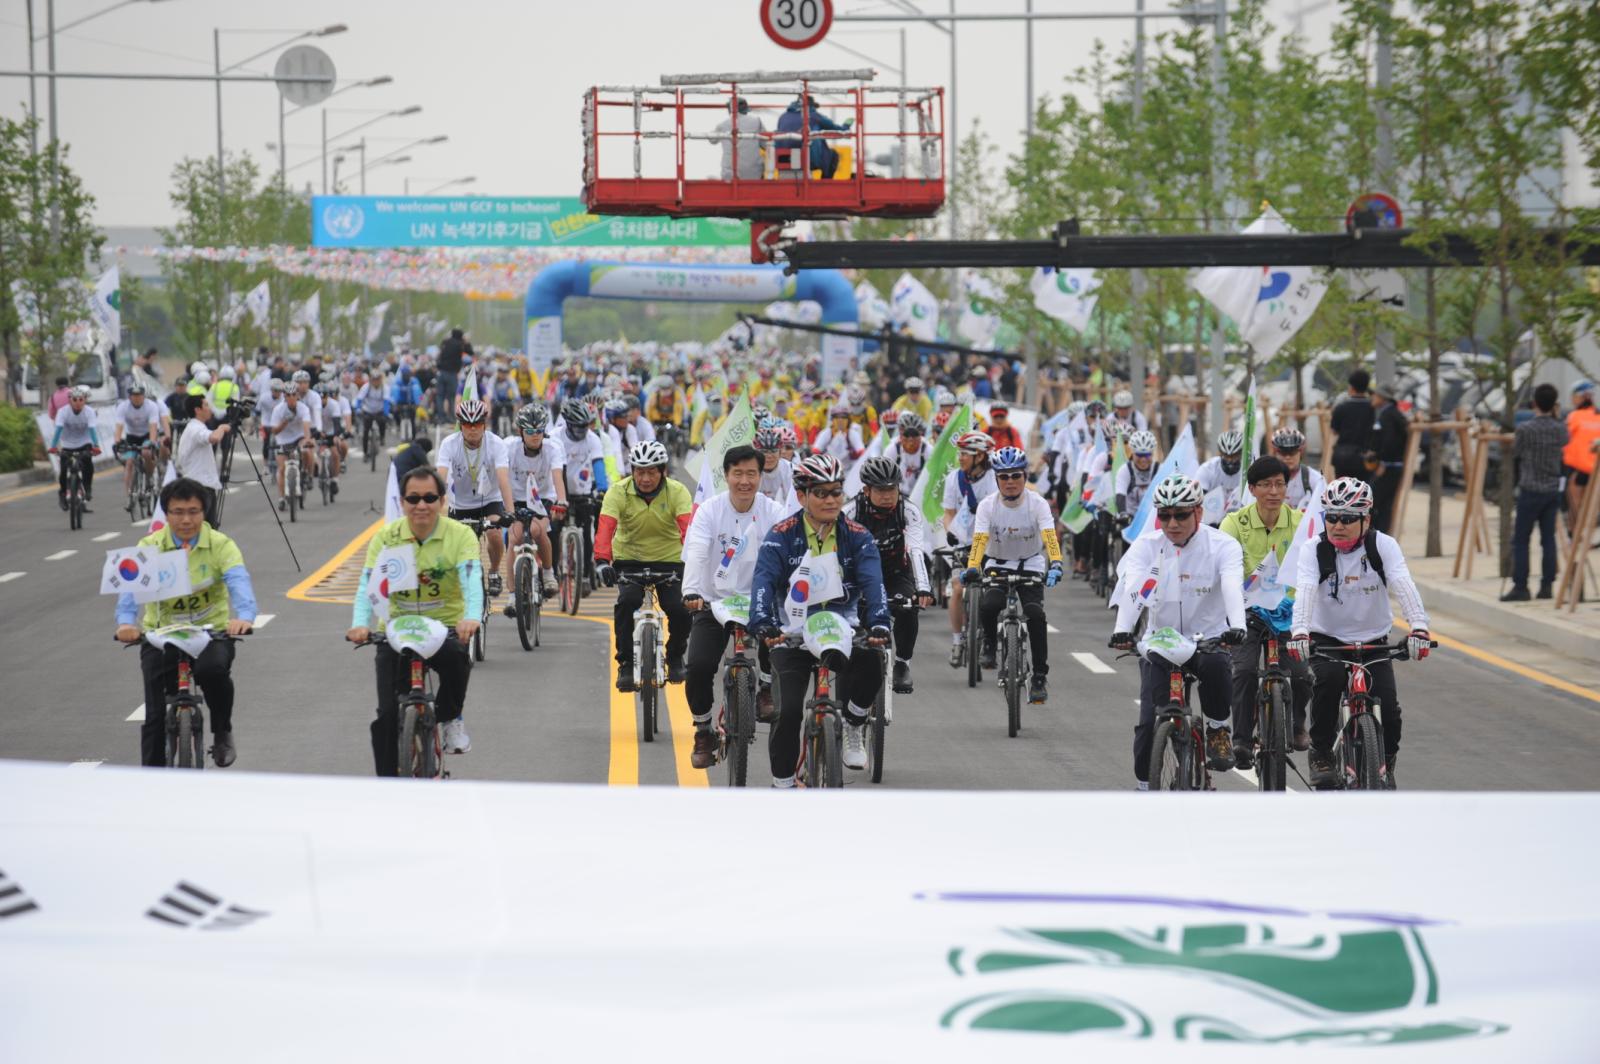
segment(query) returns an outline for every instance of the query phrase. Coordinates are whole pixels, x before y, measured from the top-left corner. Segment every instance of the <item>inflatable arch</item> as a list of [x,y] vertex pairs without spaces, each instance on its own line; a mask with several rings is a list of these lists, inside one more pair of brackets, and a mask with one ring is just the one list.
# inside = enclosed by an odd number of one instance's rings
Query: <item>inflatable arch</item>
[[[562,352],[562,306],[567,297],[766,304],[777,300],[814,301],[820,305],[822,323],[856,326],[859,320],[852,284],[838,270],[809,270],[787,277],[780,266],[675,265],[578,259],[555,263],[542,269],[529,284],[525,300],[525,343],[531,367],[543,382]],[[859,341],[854,338],[823,334],[821,350],[823,379],[833,382],[853,372],[858,365]]]

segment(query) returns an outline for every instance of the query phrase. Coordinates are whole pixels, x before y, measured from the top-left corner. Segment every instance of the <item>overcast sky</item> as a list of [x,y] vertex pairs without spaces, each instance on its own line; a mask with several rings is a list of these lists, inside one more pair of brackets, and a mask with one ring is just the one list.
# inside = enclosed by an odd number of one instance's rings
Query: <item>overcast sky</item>
[[[825,44],[804,52],[785,51],[768,41],[759,25],[757,0],[582,0],[578,2],[483,0],[279,0],[271,6],[239,0],[166,0],[135,3],[57,36],[57,68],[64,71],[209,72],[213,29],[279,29],[285,34],[230,33],[223,36],[224,66],[296,32],[337,22],[348,23],[349,32],[317,42],[334,58],[340,80],[391,75],[392,85],[352,90],[328,105],[386,110],[421,105],[420,115],[382,121],[370,130],[373,156],[419,138],[448,134],[449,143],[415,150],[412,164],[372,169],[367,191],[398,194],[409,176],[413,191],[468,174],[478,177],[470,192],[492,195],[578,195],[581,181],[579,106],[584,89],[595,84],[655,84],[662,73],[860,67],[862,61]],[[59,126],[74,165],[98,201],[97,218],[102,225],[158,225],[174,219],[167,192],[171,169],[183,157],[215,154],[215,97],[209,83],[61,81]],[[1018,146],[1025,118],[1024,32],[1020,23],[965,23],[959,28],[957,93],[961,126],[977,118],[1006,152]],[[1038,23],[1034,34],[1035,92],[1060,92],[1065,74],[1086,60],[1097,35],[1115,48],[1132,38],[1131,22]],[[277,165],[266,145],[277,140],[276,88],[264,83],[224,87],[224,131],[229,151],[247,150],[266,165]],[[906,30],[909,84],[950,84],[948,38],[935,28],[910,24]],[[0,1],[0,69],[27,69],[26,0]],[[829,38],[896,65],[900,45],[896,28],[837,24]],[[288,119],[289,164],[315,159],[321,127],[316,109]],[[1034,0],[1036,11],[1133,10],[1132,0]],[[11,118],[26,113],[27,80],[0,78],[0,109]],[[55,0],[58,26],[109,6],[115,0]],[[1018,11],[1024,0],[958,0],[959,12]],[[838,0],[839,13],[885,13],[895,9],[884,0]],[[1334,6],[1306,15],[1307,36],[1325,42]],[[314,161],[290,173],[291,183],[320,182],[320,165]],[[328,121],[335,133],[371,116],[335,113]],[[1275,0],[1274,8],[1286,22],[1302,0]],[[43,34],[45,0],[33,0],[38,33]],[[273,56],[251,64],[252,72],[269,73]],[[925,0],[924,10],[947,10],[948,0]],[[47,88],[39,81],[40,112],[46,113]],[[878,82],[897,81],[886,69]],[[36,60],[46,66],[42,42]]]

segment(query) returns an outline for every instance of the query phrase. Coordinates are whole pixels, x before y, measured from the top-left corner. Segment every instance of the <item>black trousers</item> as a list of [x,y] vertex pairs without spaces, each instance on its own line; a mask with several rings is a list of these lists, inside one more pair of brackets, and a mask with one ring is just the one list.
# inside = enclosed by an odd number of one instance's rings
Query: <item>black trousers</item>
[[204,518],[214,529],[220,529],[220,515],[218,511],[218,490],[201,484],[202,499]]
[[[731,633],[724,625],[720,624],[708,608],[693,613],[687,642],[686,667],[686,697],[693,716],[698,720],[708,720],[712,714],[715,698],[715,683]],[[765,644],[751,636],[747,642],[756,644],[759,672],[771,673],[770,652]]]
[[[1247,744],[1254,738],[1256,729],[1256,701],[1258,693],[1262,637],[1252,629],[1243,643],[1231,649],[1233,735],[1235,742]],[[1290,673],[1292,721],[1295,727],[1303,727],[1312,689],[1312,676],[1306,663],[1294,661],[1288,654],[1285,635],[1279,642],[1281,665]]]
[[[1040,675],[1048,674],[1047,622],[1043,599],[1044,588],[1040,586],[1019,586],[1017,592],[1025,616],[1030,645],[1033,672]],[[994,646],[997,636],[998,620],[1005,607],[1007,591],[1002,587],[987,587],[982,592],[980,603],[980,622],[986,647]]]
[[60,494],[64,496],[66,491],[70,464],[76,463],[80,471],[85,500],[92,500],[94,485],[94,475],[93,460],[90,446],[86,445],[80,448],[61,449],[59,455],[60,470],[58,480]]
[[1512,582],[1515,587],[1524,588],[1528,586],[1530,571],[1530,543],[1535,526],[1540,532],[1542,557],[1541,586],[1551,586],[1556,580],[1558,564],[1555,531],[1556,522],[1560,512],[1561,492],[1538,493],[1519,490],[1516,502],[1512,552]]
[[[1340,701],[1347,685],[1347,669],[1342,662],[1314,657],[1310,665],[1314,681],[1314,690],[1312,698],[1310,735],[1314,751],[1330,751],[1338,734]],[[1401,707],[1398,699],[1392,660],[1375,660],[1368,664],[1370,697],[1376,701],[1383,733],[1386,758],[1397,752],[1401,735]],[[1345,641],[1313,633],[1313,647],[1341,644]]]
[[1398,468],[1381,468],[1372,479],[1374,502],[1372,528],[1386,533],[1390,533],[1396,498],[1402,471]]
[[[891,607],[895,654],[898,660],[909,662],[913,655],[920,628],[919,611],[913,606],[900,608]],[[904,596],[914,602],[916,593],[914,576],[909,569],[886,570],[884,574],[886,593],[891,596]]]
[[[666,653],[668,662],[682,659],[688,641],[690,617],[681,600],[681,577],[683,565],[679,563],[620,561],[612,562],[619,574],[642,570],[672,570],[679,574],[679,579],[655,585],[656,599],[668,622]],[[614,609],[614,629],[616,644],[616,661],[619,666],[632,664],[632,646],[634,615],[644,600],[644,588],[636,584],[621,583],[618,587],[618,594]]]
[[[378,702],[377,715],[370,727],[376,776],[398,776],[399,696],[410,689],[410,675],[402,665],[402,657],[387,644],[376,645],[375,667]],[[441,648],[426,664],[436,674],[435,709],[436,717],[441,724],[461,717],[472,662],[467,646],[452,633]]]
[[[775,679],[774,687],[780,718],[769,734],[769,757],[772,774],[776,779],[794,776],[800,749],[800,731],[815,658],[804,648],[780,647],[771,651]],[[853,719],[848,704],[869,708],[875,699],[882,679],[881,652],[867,647],[856,647],[849,659],[830,663],[835,672],[834,697],[842,702],[841,709],[846,721]]]
[[[1169,683],[1172,665],[1157,654],[1140,661],[1141,682],[1139,719],[1134,730],[1134,769],[1137,781],[1147,782],[1149,778],[1149,762],[1153,740],[1157,703],[1165,704],[1169,696]],[[1229,721],[1231,690],[1231,667],[1228,654],[1220,652],[1196,653],[1189,661],[1190,668],[1198,678],[1198,695],[1202,713],[1210,725],[1227,725]]]
[[[179,651],[171,646],[162,650],[144,644],[140,653],[145,699],[145,718],[141,730],[141,765],[163,767],[166,763],[166,702],[177,690]],[[191,675],[203,695],[212,732],[231,732],[235,692],[231,672],[235,648],[233,643],[214,639],[194,661]]]

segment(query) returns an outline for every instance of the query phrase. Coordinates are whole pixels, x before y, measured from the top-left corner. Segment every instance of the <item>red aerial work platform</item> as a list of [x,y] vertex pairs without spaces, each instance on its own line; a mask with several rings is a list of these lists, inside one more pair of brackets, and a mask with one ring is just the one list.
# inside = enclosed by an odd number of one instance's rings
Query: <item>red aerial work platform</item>
[[[585,93],[583,117],[585,148],[583,200],[595,214],[743,218],[752,219],[752,260],[768,261],[783,222],[869,216],[925,219],[937,213],[945,200],[945,144],[942,87],[872,86],[873,70],[664,76],[657,87],[597,86]],[[808,110],[800,107],[800,129],[777,132],[778,120],[796,100],[813,98],[817,112],[848,128],[840,131],[812,128]],[[838,166],[831,179],[809,166],[819,142],[838,155]],[[736,102],[745,104],[737,137],[717,126],[735,112]],[[722,177],[724,155],[731,155],[730,176]],[[707,150],[690,152],[695,141],[707,144]]]

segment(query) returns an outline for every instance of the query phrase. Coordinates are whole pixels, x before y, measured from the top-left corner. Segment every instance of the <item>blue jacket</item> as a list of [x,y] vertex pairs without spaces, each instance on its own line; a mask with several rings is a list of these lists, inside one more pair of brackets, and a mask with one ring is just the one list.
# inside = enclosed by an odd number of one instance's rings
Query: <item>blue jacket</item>
[[[808,612],[826,608],[853,618],[859,610],[867,627],[889,628],[891,619],[876,540],[863,526],[841,515],[837,520],[835,534],[844,590],[843,598],[811,605]],[[749,629],[755,632],[767,627],[784,627],[782,609],[792,575],[808,551],[804,513],[795,513],[775,524],[764,539],[757,556],[753,581]]]
[[389,398],[394,405],[407,404],[415,406],[421,404],[422,398],[422,390],[419,383],[415,377],[397,378],[392,385]]
[[[791,101],[786,111],[777,118],[776,132],[800,134],[803,126],[808,126],[811,133],[810,153],[812,165],[817,165],[820,158],[832,149],[827,139],[814,136],[820,131],[844,131],[849,127],[835,122],[813,106],[809,111],[808,120],[804,122],[800,101]],[[775,148],[798,148],[803,143],[799,136],[774,140]]]

